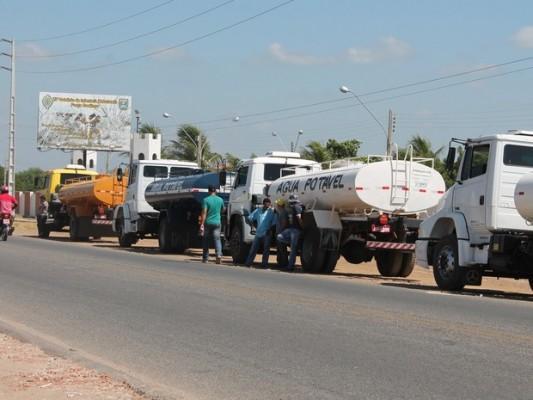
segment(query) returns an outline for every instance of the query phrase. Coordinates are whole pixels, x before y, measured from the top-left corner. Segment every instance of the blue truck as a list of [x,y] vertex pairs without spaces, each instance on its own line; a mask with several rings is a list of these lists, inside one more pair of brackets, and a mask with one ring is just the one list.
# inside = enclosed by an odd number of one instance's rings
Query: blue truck
[[[203,200],[208,194],[208,187],[213,186],[218,188],[217,194],[223,199],[226,207],[234,175],[225,171],[203,173],[154,181],[148,185],[145,191],[146,201],[159,212],[159,230],[158,234],[160,251],[166,253],[182,253],[189,248],[201,248],[201,238],[198,224],[201,213]],[[225,212],[221,215],[224,219]]]

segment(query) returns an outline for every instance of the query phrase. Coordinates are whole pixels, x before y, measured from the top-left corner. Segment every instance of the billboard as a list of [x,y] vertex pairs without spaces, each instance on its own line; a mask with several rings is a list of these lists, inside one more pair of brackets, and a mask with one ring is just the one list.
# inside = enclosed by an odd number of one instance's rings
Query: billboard
[[129,151],[130,147],[131,119],[131,96],[104,95],[40,92],[39,97],[39,115],[37,145],[39,150],[56,149],[108,151]]

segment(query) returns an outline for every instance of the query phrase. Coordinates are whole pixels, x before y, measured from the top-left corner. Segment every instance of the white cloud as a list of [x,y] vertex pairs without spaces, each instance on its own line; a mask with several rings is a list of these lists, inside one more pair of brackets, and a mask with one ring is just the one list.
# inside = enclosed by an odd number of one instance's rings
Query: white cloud
[[24,43],[21,45],[17,45],[17,55],[21,57],[35,58],[36,59],[49,57],[50,53],[47,49],[34,43]]
[[269,47],[269,53],[277,60],[284,63],[302,65],[309,65],[328,64],[336,61],[332,58],[323,57],[323,58],[310,55],[306,55],[301,53],[296,53],[290,52],[284,49],[282,45],[278,43],[272,43]]
[[359,48],[355,47],[347,49],[338,55],[320,57],[313,55],[287,51],[280,43],[272,43],[269,47],[269,54],[276,60],[283,63],[299,65],[319,65],[339,63],[347,61],[360,64],[371,63],[388,60],[404,58],[412,53],[413,50],[409,44],[392,36],[380,39],[377,45],[371,48]]
[[175,48],[168,50],[164,50],[164,48],[156,48],[151,50],[151,52],[155,52],[158,54],[152,54],[151,58],[159,60],[183,59],[187,57],[187,54],[184,49],[180,48]]
[[413,52],[412,47],[407,43],[393,36],[389,36],[379,40],[378,44],[376,46],[369,48],[349,48],[346,53],[349,60],[354,63],[370,63],[388,60],[405,58]]
[[523,48],[533,48],[533,26],[527,26],[522,28],[515,33],[512,38],[516,45]]

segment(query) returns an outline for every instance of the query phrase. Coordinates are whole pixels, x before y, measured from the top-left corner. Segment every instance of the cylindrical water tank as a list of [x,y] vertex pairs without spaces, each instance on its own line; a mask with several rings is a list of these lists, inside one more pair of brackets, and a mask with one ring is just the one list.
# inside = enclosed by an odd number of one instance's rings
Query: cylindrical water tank
[[533,173],[525,175],[521,177],[516,185],[514,195],[515,205],[518,212],[521,216],[529,222],[533,224]]

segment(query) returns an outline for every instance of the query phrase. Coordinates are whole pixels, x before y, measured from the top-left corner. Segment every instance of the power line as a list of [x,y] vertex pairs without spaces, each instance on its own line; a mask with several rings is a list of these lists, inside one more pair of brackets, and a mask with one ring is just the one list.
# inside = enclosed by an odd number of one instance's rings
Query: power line
[[[396,95],[369,101],[365,104],[371,104],[383,102],[416,95],[462,85],[495,78],[525,71],[533,69],[533,66],[507,71],[504,72],[477,78],[455,82],[444,85]],[[344,106],[327,108],[325,109],[290,115],[282,117],[256,121],[248,123],[231,125],[212,128],[211,130],[221,130],[230,129],[233,127],[243,127],[256,125],[264,123],[296,118],[306,116],[316,115],[333,111],[362,106],[359,104],[352,104]],[[228,121],[227,117],[224,121]]]
[[296,0],[287,0],[263,11],[229,25],[223,27],[205,34],[172,46],[133,57],[114,62],[87,67],[69,69],[52,71],[21,71],[19,72],[30,74],[54,74],[78,72],[95,70],[123,64],[142,59],[166,52],[207,38],[236,27],[274,11],[295,1]]
[[140,34],[118,41],[95,47],[63,53],[39,55],[18,55],[19,58],[54,58],[75,55],[96,51],[108,48],[113,47],[161,32],[207,14],[225,6],[235,1],[236,0],[229,0],[193,15],[180,20],[171,24],[163,26],[157,29]]
[[[521,58],[497,64],[493,64],[478,68],[464,71],[452,74],[439,76],[434,78],[418,81],[408,83],[359,94],[357,95],[360,97],[365,97],[388,92],[426,84],[476,73],[524,62],[533,60],[533,56]],[[240,119],[273,114],[300,109],[309,108],[321,105],[344,102],[352,99],[345,97],[341,97],[317,102],[285,107],[271,110],[239,115]],[[228,121],[228,117],[224,117],[215,119],[195,122],[199,124],[203,124]]]
[[46,41],[69,37],[78,35],[94,31],[128,20],[147,13],[164,6],[175,1],[176,0],[168,0],[154,6],[124,17],[99,25],[81,30],[63,34],[57,35],[41,38],[18,40],[18,42],[37,42]]

